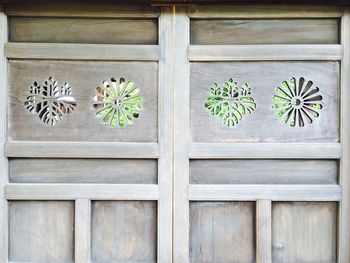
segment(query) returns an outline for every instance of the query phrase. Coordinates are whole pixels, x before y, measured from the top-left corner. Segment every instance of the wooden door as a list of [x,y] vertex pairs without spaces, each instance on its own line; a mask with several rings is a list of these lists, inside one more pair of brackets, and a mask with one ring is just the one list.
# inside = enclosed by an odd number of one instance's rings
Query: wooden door
[[175,122],[174,166],[175,170],[174,213],[174,262],[234,262],[238,263],[255,262],[294,263],[349,262],[348,216],[349,210],[349,123],[347,115],[349,108],[349,18],[347,11],[330,8],[308,7],[278,7],[199,6],[178,10],[176,19]]
[[0,15],[1,55],[0,71],[1,143],[5,148],[1,151],[0,204],[0,262],[37,262],[222,263],[329,263],[350,261],[349,197],[350,84],[349,69],[350,18],[348,10],[330,7],[180,6],[161,7],[104,5],[99,4],[23,5],[5,5]]
[[165,8],[163,12],[156,8],[133,6],[69,5],[8,5],[1,15],[1,29],[6,59],[2,63],[2,104],[2,110],[8,109],[2,123],[6,128],[4,165],[1,191],[7,201],[2,201],[2,220],[1,262],[172,262],[172,87],[169,78],[171,71],[170,42],[172,12]]

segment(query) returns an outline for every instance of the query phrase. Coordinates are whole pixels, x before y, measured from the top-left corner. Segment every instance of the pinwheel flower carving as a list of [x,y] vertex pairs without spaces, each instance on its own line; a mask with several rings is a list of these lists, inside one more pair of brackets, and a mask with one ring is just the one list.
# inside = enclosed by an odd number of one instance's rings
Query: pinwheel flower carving
[[319,113],[322,108],[322,96],[318,94],[319,92],[319,87],[314,87],[312,81],[307,81],[302,77],[297,80],[294,76],[289,82],[283,80],[281,87],[277,87],[275,91],[276,93],[273,97],[274,103],[272,108],[276,111],[275,115],[282,120],[283,123],[287,124],[291,127],[304,127],[306,123],[311,124],[315,119],[319,117]]
[[37,115],[40,120],[45,124],[51,126],[57,125],[64,115],[69,114],[73,112],[77,105],[75,100],[72,94],[71,88],[67,82],[61,87],[58,86],[58,82],[51,77],[49,77],[41,86],[35,81],[30,87],[28,95],[24,104],[25,108],[30,112]]
[[216,82],[211,88],[210,93],[211,96],[206,100],[205,107],[210,116],[216,116],[219,121],[224,125],[228,127],[232,127],[238,124],[243,118],[246,115],[252,114],[256,108],[256,104],[254,100],[251,96],[251,90],[247,83],[243,84],[240,89],[237,83],[232,80],[234,79],[230,79],[226,81],[223,87],[219,87]]
[[135,86],[133,82],[127,81],[123,78],[121,78],[117,81],[115,78],[111,78],[111,82],[103,81],[103,85],[97,88],[96,89],[97,93],[94,97],[94,102],[93,106],[96,111],[96,116],[101,119],[101,122],[108,125],[113,128],[117,127],[123,128],[127,125],[132,125],[135,119],[139,117],[141,111],[143,106],[142,104],[143,98],[139,95],[140,89]]

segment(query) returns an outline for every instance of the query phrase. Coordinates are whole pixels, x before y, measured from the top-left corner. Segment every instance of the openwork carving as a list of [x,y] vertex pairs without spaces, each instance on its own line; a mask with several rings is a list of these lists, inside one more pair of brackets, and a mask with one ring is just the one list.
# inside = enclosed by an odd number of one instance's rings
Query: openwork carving
[[58,86],[58,82],[51,77],[50,77],[40,86],[36,81],[30,86],[29,93],[24,104],[25,108],[30,112],[37,115],[42,122],[47,125],[53,126],[57,125],[62,118],[64,114],[71,114],[77,106],[76,102],[72,94],[71,88],[67,82],[61,87]]
[[272,108],[276,111],[275,115],[284,122],[283,123],[287,124],[291,127],[304,127],[306,123],[313,124],[314,119],[319,117],[319,112],[322,108],[322,96],[318,94],[319,92],[319,88],[313,86],[313,81],[307,81],[302,77],[297,80],[294,76],[289,82],[283,80],[281,87],[277,87],[275,91],[277,93],[273,97],[274,103]]
[[223,87],[219,87],[217,83],[214,83],[210,91],[210,96],[204,105],[208,113],[212,116],[216,116],[219,121],[225,126],[232,127],[238,124],[243,118],[246,115],[252,114],[252,113],[256,108],[256,104],[254,100],[251,96],[251,91],[250,87],[246,83],[241,86],[241,88],[238,88],[238,84],[231,79],[227,80]]
[[127,125],[132,125],[135,119],[139,117],[141,111],[143,106],[142,104],[143,98],[139,94],[140,89],[135,86],[133,82],[127,81],[123,78],[121,78],[117,81],[115,78],[111,78],[110,84],[108,81],[103,81],[103,86],[102,86],[96,88],[97,93],[94,97],[94,107],[97,111],[96,112],[96,116],[101,119],[101,122],[108,125],[113,128],[117,127],[123,128]]

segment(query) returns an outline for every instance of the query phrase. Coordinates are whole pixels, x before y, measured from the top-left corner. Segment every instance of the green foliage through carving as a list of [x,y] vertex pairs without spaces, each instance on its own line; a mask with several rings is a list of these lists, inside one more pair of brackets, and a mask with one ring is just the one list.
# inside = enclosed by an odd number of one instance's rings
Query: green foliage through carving
[[289,82],[285,81],[281,82],[281,87],[277,87],[275,90],[276,93],[273,97],[274,103],[273,108],[276,112],[275,114],[277,118],[281,119],[283,123],[287,124],[291,127],[304,127],[306,123],[313,124],[314,119],[319,117],[319,112],[322,108],[322,96],[318,94],[320,89],[317,87],[313,87],[313,81],[307,81],[302,77],[297,80],[294,76]]
[[226,126],[232,127],[238,124],[243,118],[246,115],[252,114],[256,108],[256,104],[254,100],[251,96],[251,90],[247,83],[243,84],[241,88],[239,88],[237,83],[232,80],[234,79],[230,79],[226,81],[223,87],[219,87],[217,83],[212,86],[210,92],[210,96],[204,105],[208,113],[212,116],[216,116],[221,123]]
[[133,82],[129,81],[127,82],[124,78],[120,78],[118,81],[114,78],[111,78],[111,82],[105,81],[103,82],[103,86],[96,88],[97,93],[94,97],[94,107],[97,111],[96,112],[97,117],[100,118],[103,124],[107,124],[113,128],[117,127],[123,128],[127,125],[133,125],[134,119],[138,118],[143,107],[142,103],[143,99],[142,96],[138,95],[140,89],[135,86]]

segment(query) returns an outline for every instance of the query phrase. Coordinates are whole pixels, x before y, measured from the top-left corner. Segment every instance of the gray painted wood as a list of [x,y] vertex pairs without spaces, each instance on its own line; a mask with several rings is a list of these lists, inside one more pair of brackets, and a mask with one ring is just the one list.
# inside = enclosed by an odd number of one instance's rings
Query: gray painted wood
[[9,260],[15,262],[74,262],[74,202],[64,201],[12,201],[9,205]]
[[97,201],[92,203],[92,233],[91,237],[92,243],[92,261],[101,262],[146,262],[148,263],[157,261],[157,206],[156,202],[135,201],[131,202],[124,201],[120,202]]
[[258,20],[252,19],[242,20],[212,19],[208,20],[200,19],[191,19],[191,45],[216,44],[222,45],[251,44],[334,44],[339,43],[339,19],[270,19]]
[[104,183],[139,184],[157,184],[157,160],[147,160],[141,159],[137,160],[127,159],[43,159],[33,159],[21,158],[19,159],[11,159],[9,164],[10,174],[10,182],[13,183]]
[[[153,62],[98,62],[56,61],[10,61],[9,69],[10,73],[9,88],[9,111],[8,140],[32,140],[43,141],[47,140],[70,141],[122,141],[153,142],[157,141],[158,84],[157,63]],[[133,125],[129,125],[123,129],[119,128],[111,128],[107,125],[101,124],[93,108],[93,97],[96,92],[96,88],[100,86],[104,80],[110,81],[111,77],[124,78],[134,82],[136,86],[140,88],[140,94],[143,98],[143,107],[139,118],[135,120]],[[76,100],[78,106],[72,114],[64,116],[58,125],[54,127],[48,127],[39,120],[37,116],[27,111],[23,105],[29,88],[35,80],[39,85],[51,76],[62,85],[67,81],[72,88],[72,94]]]
[[295,202],[293,203],[277,203],[273,204],[272,221],[273,262],[286,263],[294,262],[303,263],[326,263],[337,262],[337,203],[317,203],[313,202],[309,203],[302,202],[300,203]]
[[134,20],[130,19],[87,18],[64,18],[26,17],[10,17],[9,22],[9,42],[26,42],[49,43],[78,43],[101,44],[158,44],[158,24],[157,19],[138,19]]
[[191,202],[190,207],[190,262],[197,263],[209,263],[232,262],[242,263],[255,262],[255,204],[252,202]]
[[[191,63],[191,98],[190,102],[191,112],[191,128],[190,137],[193,142],[298,142],[339,142],[339,64],[335,62],[237,62],[199,63]],[[291,128],[275,116],[275,112],[272,108],[275,89],[285,80],[289,81],[293,77],[303,77],[314,82],[314,85],[320,89],[320,93],[323,97],[322,103],[324,107],[321,111],[320,116],[309,126]],[[210,88],[215,82],[222,86],[229,78],[233,78],[240,86],[247,82],[252,90],[252,95],[257,105],[256,109],[251,115],[245,116],[237,126],[230,128],[223,125],[216,118],[208,114],[204,106],[206,100],[210,95]]]
[[192,160],[190,163],[190,182],[193,184],[337,184],[338,170],[338,166],[337,161],[327,160],[239,160]]

